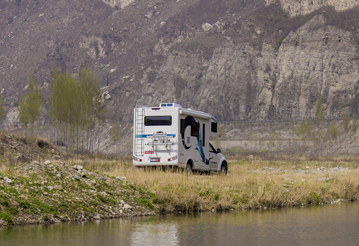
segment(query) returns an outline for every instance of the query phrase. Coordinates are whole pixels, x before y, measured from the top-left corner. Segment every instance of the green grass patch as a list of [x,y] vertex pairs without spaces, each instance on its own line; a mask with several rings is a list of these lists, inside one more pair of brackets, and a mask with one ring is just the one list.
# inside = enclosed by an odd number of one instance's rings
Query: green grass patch
[[12,225],[13,223],[13,222],[12,218],[9,214],[0,212],[0,218],[4,220],[8,225]]
[[31,208],[31,204],[27,201],[22,201],[19,203],[19,207],[26,209],[27,209]]
[[311,191],[310,196],[314,202],[316,202],[318,205],[320,201],[319,197],[316,192],[312,192]]
[[[31,208],[36,208],[40,209],[41,212],[52,213],[54,212],[54,208],[53,207],[46,204],[35,198],[33,198],[30,200],[31,206],[32,204]],[[35,209],[31,209],[33,210]]]
[[13,207],[9,207],[5,210],[8,212],[13,215],[17,214],[19,212],[18,209],[19,208]]
[[1,206],[10,207],[10,203],[8,199],[5,195],[0,195],[0,204]]
[[220,194],[219,193],[215,193],[214,198],[214,200],[218,201],[220,197]]
[[152,209],[154,209],[154,205],[148,200],[144,198],[135,198],[135,201],[139,204],[145,207]]

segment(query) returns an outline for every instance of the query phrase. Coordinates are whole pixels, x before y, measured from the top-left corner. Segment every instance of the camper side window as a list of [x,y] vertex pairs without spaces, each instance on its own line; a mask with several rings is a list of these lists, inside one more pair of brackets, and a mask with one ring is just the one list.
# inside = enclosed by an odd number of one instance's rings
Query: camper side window
[[180,124],[181,129],[180,127],[180,133],[183,134],[184,134],[185,130],[185,119],[181,119],[180,122],[181,126]]
[[191,125],[191,136],[199,137],[199,123],[195,122],[192,122]]
[[145,126],[161,126],[163,125],[168,126],[172,125],[172,116],[145,116],[145,118],[144,122]]
[[211,131],[217,133],[217,123],[213,122],[211,124]]

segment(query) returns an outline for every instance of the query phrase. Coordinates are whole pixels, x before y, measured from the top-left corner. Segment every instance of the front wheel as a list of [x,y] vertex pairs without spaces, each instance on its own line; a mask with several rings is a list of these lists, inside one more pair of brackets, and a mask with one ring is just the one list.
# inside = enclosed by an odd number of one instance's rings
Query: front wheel
[[227,165],[226,164],[222,164],[220,171],[221,174],[223,175],[227,175],[227,170],[228,172]]

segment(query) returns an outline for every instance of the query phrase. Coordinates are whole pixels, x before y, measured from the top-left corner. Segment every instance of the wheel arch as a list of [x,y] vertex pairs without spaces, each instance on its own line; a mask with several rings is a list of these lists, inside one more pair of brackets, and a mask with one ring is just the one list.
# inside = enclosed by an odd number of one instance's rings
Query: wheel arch
[[192,169],[193,169],[194,163],[193,159],[190,157],[188,157],[185,163],[185,166],[187,166],[188,162],[190,164]]
[[228,164],[226,160],[224,160],[222,161],[220,166],[225,165],[227,168],[228,170]]
[[228,171],[228,164],[227,160],[223,157],[220,161],[219,163],[220,163],[218,166],[218,170],[217,168],[218,172],[221,168],[223,164],[225,164],[227,168]]

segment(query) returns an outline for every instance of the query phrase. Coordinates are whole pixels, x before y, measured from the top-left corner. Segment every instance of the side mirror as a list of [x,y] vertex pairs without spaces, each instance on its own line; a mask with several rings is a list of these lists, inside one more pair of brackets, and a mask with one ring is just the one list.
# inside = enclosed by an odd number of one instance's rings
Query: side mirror
[[218,148],[217,151],[217,153],[221,153],[221,149]]

